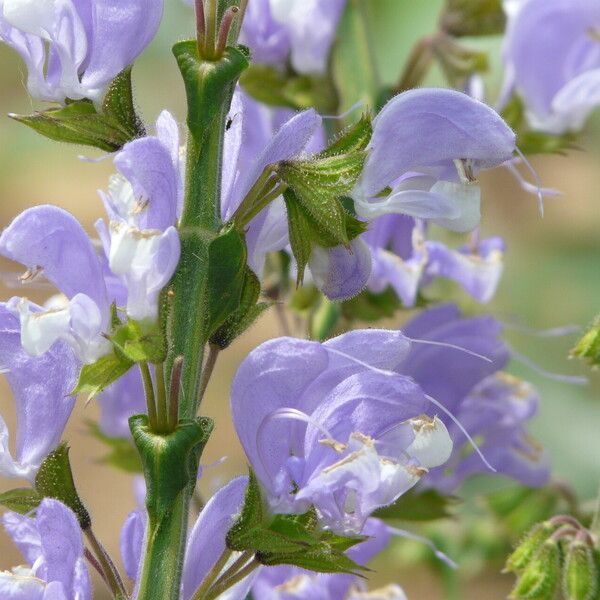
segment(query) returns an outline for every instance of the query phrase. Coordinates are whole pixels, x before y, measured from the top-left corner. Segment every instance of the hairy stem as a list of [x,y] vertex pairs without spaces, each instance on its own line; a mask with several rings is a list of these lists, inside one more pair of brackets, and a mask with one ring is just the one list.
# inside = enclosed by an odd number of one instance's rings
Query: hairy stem
[[121,577],[114,563],[106,550],[101,543],[96,537],[91,527],[89,527],[83,530],[85,536],[103,572],[105,581],[115,597],[124,600],[128,598],[128,595]]
[[209,351],[202,372],[199,389],[198,406],[202,401],[215,368],[221,350],[216,344],[209,344]]
[[213,600],[219,597],[222,593],[235,585],[247,577],[256,569],[260,567],[260,563],[254,558],[251,562],[231,576],[226,578],[222,578],[218,581],[215,584],[202,600]]
[[139,366],[142,378],[148,413],[148,418],[151,426],[155,431],[158,426],[158,420],[155,397],[154,388],[151,374],[147,363],[140,363]]
[[231,557],[233,552],[227,548],[226,548],[200,585],[190,600],[200,600],[204,597],[215,581]]

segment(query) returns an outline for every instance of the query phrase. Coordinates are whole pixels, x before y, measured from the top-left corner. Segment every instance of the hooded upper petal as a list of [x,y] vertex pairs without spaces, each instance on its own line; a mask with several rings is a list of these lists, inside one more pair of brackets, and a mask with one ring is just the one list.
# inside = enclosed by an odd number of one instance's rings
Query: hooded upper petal
[[367,198],[374,196],[405,173],[445,162],[463,159],[471,161],[479,168],[496,166],[511,158],[515,147],[515,135],[498,114],[488,106],[462,93],[446,89],[417,89],[405,92],[390,100],[376,118],[366,166],[358,186],[358,195]]

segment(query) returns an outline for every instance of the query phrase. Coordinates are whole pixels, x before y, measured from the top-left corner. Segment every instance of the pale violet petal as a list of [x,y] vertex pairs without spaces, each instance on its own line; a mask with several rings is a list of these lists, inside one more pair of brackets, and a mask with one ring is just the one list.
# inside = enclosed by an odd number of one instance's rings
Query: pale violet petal
[[460,233],[464,233],[472,231],[479,225],[481,218],[481,188],[477,185],[471,183],[467,184],[444,181],[439,181],[432,187],[431,192],[435,194],[449,199],[458,210],[458,216],[452,218],[444,217],[440,217],[432,219],[435,223],[452,231]]
[[414,440],[406,449],[406,453],[418,461],[420,465],[426,468],[432,468],[440,466],[447,462],[451,455],[453,448],[453,444],[448,431],[445,425],[437,416],[432,418],[424,416],[410,420],[414,433]]

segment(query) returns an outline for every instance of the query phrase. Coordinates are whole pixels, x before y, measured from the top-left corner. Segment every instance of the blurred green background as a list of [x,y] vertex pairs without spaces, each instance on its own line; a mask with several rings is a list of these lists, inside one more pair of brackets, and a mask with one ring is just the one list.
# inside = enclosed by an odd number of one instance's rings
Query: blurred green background
[[[504,321],[541,329],[569,324],[588,325],[600,308],[600,114],[591,122],[579,149],[566,156],[538,157],[532,160],[545,186],[561,189],[563,196],[547,200],[545,218],[540,218],[534,198],[522,192],[508,172],[500,171],[483,175],[483,235],[502,235],[508,242],[505,275],[496,299],[486,309]],[[104,187],[112,170],[110,161],[94,164],[78,161],[78,155],[99,156],[94,151],[52,143],[4,116],[0,120],[0,226],[4,226],[25,207],[41,203],[55,203],[73,212],[90,232],[102,209],[96,190]],[[549,381],[517,363],[511,370],[536,384],[543,400],[540,413],[532,428],[551,455],[556,476],[574,487],[584,500],[593,497],[600,480],[600,404],[598,396],[600,377],[592,373],[589,386],[580,387]],[[96,406],[79,403],[67,433],[79,486],[94,515],[97,532],[113,553],[117,554],[120,524],[134,505],[131,478],[97,463],[105,449],[85,435],[83,420],[96,416]],[[169,49],[173,42],[189,36],[193,28],[192,12],[178,0],[166,0],[166,17],[157,39],[138,62],[134,72],[137,100],[144,118],[151,123],[165,106],[183,122],[184,104],[182,85]],[[203,484],[206,491],[213,490],[234,474],[243,473],[245,466],[228,414],[228,389],[238,364],[255,345],[279,333],[274,315],[267,315],[222,358],[209,389],[205,412],[216,419],[217,428],[202,461],[207,465],[227,455],[227,462],[206,472]],[[433,31],[442,0],[368,0],[373,47],[384,83],[394,84],[411,47],[422,36]],[[545,339],[513,332],[509,334],[512,345],[548,370],[573,374],[588,374],[584,365],[566,359],[575,338]],[[12,52],[0,47],[1,86],[0,113],[29,113],[35,108],[26,94],[24,67]],[[398,558],[390,554],[377,562],[377,581],[399,580],[411,598],[444,598],[448,597],[430,571],[398,568]],[[462,597],[483,600],[506,597],[512,578],[500,576],[497,566],[469,583]],[[501,82],[498,39],[468,40],[475,47],[489,49],[493,60],[487,83],[492,103]],[[0,569],[8,569],[22,560],[4,533],[0,532]],[[0,396],[0,410],[10,424],[15,416],[8,388],[3,384]],[[442,83],[440,73],[434,70],[426,83],[433,85]],[[17,273],[15,265],[1,264],[2,273]],[[21,292],[4,287],[3,298]],[[486,489],[486,482],[473,486],[475,494]],[[14,487],[13,482],[2,481],[0,490]]]

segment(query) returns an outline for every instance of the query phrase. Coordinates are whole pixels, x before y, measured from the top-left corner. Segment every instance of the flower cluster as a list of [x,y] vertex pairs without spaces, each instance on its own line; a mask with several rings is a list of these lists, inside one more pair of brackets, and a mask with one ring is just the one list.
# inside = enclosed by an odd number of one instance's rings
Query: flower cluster
[[[532,130],[548,143],[581,128],[600,98],[600,8],[592,0],[506,0],[505,81],[501,115],[474,92],[479,70],[447,30],[418,48],[402,81],[420,81],[431,50],[443,42],[453,55],[440,58],[455,89],[400,86],[396,95],[383,88],[359,117],[322,115],[309,101],[316,81],[335,86],[331,57],[339,21],[356,7],[342,0],[195,0],[197,39],[176,44],[173,50],[184,80],[188,103],[186,142],[176,118],[165,109],[150,127],[136,113],[130,66],[156,34],[163,12],[163,0],[0,0],[0,38],[20,54],[28,69],[28,90],[35,99],[55,103],[50,109],[16,118],[51,139],[107,150],[116,171],[99,197],[107,215],[95,223],[97,240],[67,211],[52,205],[33,206],[15,218],[0,234],[0,255],[25,267],[19,281],[26,287],[43,278],[54,292],[42,305],[20,295],[0,304],[0,362],[15,399],[17,422],[14,453],[5,421],[0,416],[0,475],[30,484],[0,496],[4,527],[21,552],[27,565],[0,573],[0,596],[20,600],[91,600],[90,563],[117,598],[176,600],[326,600],[407,599],[396,583],[370,592],[362,576],[368,562],[400,534],[424,541],[447,566],[457,566],[427,539],[391,527],[384,514],[431,493],[442,502],[476,474],[506,477],[533,489],[550,481],[548,456],[527,431],[540,402],[534,387],[507,372],[515,355],[504,339],[504,325],[492,316],[473,316],[441,298],[427,297],[427,287],[438,278],[451,279],[481,305],[492,299],[501,280],[505,245],[501,237],[480,238],[482,192],[478,178],[483,171],[529,163],[517,146]],[[121,549],[127,584],[93,532],[90,515],[78,495],[62,437],[79,393],[98,399],[102,412],[97,434],[132,461],[145,479],[138,503],[121,530]],[[274,304],[289,301],[308,336],[272,338],[247,354],[237,371],[230,392],[232,421],[251,473],[231,480],[205,503],[189,534],[186,530],[191,496],[201,475],[200,456],[212,430],[212,420],[196,416],[218,356]],[[262,103],[242,77],[250,58],[264,68],[265,85],[304,82],[310,90],[280,102]],[[387,329],[359,327],[356,305],[381,302],[393,295],[392,310],[420,308]],[[314,293],[304,306],[291,290],[294,281]],[[457,248],[438,239],[441,231],[463,236]],[[508,118],[515,103],[524,105],[525,120]],[[470,23],[469,0],[464,1],[464,26]],[[541,198],[545,190],[523,182]],[[369,320],[390,315],[387,307]]]

